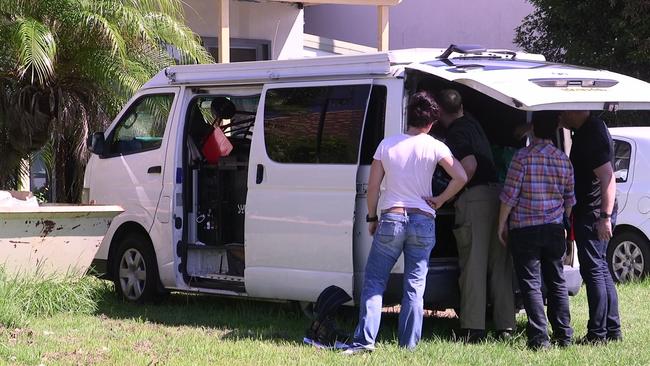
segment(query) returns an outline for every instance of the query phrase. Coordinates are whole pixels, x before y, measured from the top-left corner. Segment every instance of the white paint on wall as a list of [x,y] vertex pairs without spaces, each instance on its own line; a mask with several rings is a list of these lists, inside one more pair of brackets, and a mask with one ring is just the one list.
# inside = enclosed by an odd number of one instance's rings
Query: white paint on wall
[[[230,7],[230,32],[231,38],[266,40],[271,42],[271,59],[289,59],[302,57],[303,51],[303,39],[304,17],[303,11],[293,4],[279,3],[260,3],[231,0]],[[184,0],[184,6],[186,24],[195,32],[201,36],[210,37],[217,37],[219,26],[219,14],[216,0]]]
[[[390,8],[390,48],[395,49],[419,47],[445,47],[452,43],[467,43],[480,44],[489,48],[517,48],[513,43],[514,30],[533,9],[532,5],[524,0],[474,0],[470,1],[446,0],[403,0],[402,4]],[[377,30],[377,12],[375,7],[364,6],[320,5],[306,8],[305,17],[305,32],[329,38],[347,41],[375,47]]]

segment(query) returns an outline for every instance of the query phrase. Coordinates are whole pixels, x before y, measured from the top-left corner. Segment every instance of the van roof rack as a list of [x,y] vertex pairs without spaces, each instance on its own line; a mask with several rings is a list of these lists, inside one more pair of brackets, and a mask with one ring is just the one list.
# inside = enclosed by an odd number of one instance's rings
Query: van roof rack
[[471,54],[480,54],[486,52],[487,50],[486,48],[480,45],[474,44],[463,44],[459,45],[451,44],[437,59],[443,60],[447,60],[452,53]]

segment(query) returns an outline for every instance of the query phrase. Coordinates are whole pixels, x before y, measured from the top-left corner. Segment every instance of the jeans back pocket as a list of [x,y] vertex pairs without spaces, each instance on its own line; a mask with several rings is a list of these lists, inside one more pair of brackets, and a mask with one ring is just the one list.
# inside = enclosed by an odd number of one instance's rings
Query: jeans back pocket
[[382,243],[388,243],[394,240],[396,236],[397,227],[398,223],[391,221],[380,221],[376,234],[377,240]]

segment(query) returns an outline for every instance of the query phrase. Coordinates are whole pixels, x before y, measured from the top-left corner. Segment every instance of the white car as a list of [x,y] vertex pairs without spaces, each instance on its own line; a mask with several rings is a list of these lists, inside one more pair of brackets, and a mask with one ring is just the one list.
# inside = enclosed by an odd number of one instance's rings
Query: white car
[[639,279],[650,272],[650,219],[650,146],[650,127],[624,127],[610,129],[615,147],[615,173],[617,185],[617,198],[619,209],[614,235],[609,244],[607,258],[614,279],[620,282]]

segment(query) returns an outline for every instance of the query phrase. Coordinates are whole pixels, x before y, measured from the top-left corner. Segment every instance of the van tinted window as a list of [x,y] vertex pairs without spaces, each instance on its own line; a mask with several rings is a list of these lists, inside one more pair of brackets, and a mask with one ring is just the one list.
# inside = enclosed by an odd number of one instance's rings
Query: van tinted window
[[144,96],[132,104],[128,111],[124,114],[111,135],[109,144],[110,150],[109,154],[126,154],[155,149],[160,148],[165,130],[166,125],[174,98],[174,94],[169,93]]
[[360,157],[360,164],[369,166],[372,162],[374,154],[379,144],[384,137],[386,106],[387,90],[386,86],[373,85],[365,121]]
[[614,139],[615,160],[614,161],[615,166],[614,167],[616,182],[619,183],[625,183],[628,179],[629,171],[631,155],[631,145],[625,141]]
[[265,104],[264,127],[266,150],[272,160],[283,163],[340,164],[356,164],[358,160],[362,128],[371,85],[340,85],[336,86],[272,89],[267,92]]

